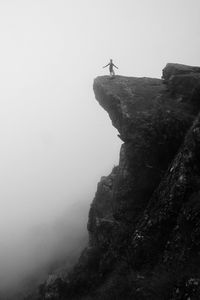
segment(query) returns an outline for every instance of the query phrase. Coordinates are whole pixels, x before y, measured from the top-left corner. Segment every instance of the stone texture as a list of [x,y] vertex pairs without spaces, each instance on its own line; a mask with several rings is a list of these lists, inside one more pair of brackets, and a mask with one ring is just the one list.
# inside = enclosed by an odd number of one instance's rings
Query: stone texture
[[166,80],[167,81],[169,80],[171,76],[183,75],[188,74],[186,75],[190,74],[194,75],[194,73],[200,73],[200,67],[191,66],[180,64],[168,63],[164,69],[163,70],[163,74],[162,78]]

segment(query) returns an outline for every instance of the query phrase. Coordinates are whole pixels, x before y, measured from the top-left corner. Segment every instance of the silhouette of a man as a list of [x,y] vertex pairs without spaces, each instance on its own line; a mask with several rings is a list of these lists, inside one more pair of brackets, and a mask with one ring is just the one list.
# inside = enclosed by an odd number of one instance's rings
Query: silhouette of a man
[[113,77],[115,76],[114,67],[118,69],[118,67],[114,64],[112,59],[110,59],[110,61],[107,65],[102,68],[104,68],[108,66],[109,66],[110,76]]

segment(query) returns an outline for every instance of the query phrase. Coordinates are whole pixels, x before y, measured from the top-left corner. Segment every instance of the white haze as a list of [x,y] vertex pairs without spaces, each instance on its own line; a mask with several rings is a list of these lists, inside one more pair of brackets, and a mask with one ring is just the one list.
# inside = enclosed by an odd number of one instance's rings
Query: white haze
[[[24,276],[62,253],[71,251],[73,246],[77,248],[86,233],[87,214],[96,189],[96,185],[102,175],[108,174],[117,162],[121,143],[107,115],[95,101],[92,86],[94,77],[108,73],[103,67],[111,57],[118,66],[120,74],[130,76],[145,76],[160,77],[162,69],[168,61],[200,66],[200,5],[199,0],[106,0],[0,0],[0,137],[1,141],[0,154],[0,238],[1,242],[0,261],[0,285],[11,285],[15,279]],[[60,218],[62,226],[54,225]]]

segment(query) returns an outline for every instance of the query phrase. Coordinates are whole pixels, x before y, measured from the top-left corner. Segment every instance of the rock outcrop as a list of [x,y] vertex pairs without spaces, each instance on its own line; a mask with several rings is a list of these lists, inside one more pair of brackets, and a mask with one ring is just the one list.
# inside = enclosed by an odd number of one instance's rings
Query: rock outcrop
[[94,82],[94,90],[97,101],[107,111],[123,142],[120,153],[119,165],[113,169],[110,175],[106,177],[102,177],[90,209],[88,222],[89,244],[82,254],[76,266],[65,279],[58,278],[51,284],[46,283],[42,287],[42,299],[144,299],[200,299],[200,121],[200,68],[169,63],[163,71],[163,79],[122,77],[118,76],[111,78],[107,76],[96,78]]

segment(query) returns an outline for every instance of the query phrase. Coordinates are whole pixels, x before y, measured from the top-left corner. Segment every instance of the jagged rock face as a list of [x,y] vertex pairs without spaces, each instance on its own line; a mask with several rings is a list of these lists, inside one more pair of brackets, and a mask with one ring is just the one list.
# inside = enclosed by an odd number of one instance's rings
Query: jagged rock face
[[188,74],[186,75],[190,74],[194,75],[194,73],[200,73],[200,67],[196,67],[180,64],[168,63],[164,69],[163,70],[163,79],[167,81],[169,80],[171,76],[183,75]]
[[[159,254],[163,253],[164,249],[166,248],[163,258],[163,262],[168,263],[172,260],[176,261],[180,260],[181,263],[191,254],[192,250],[198,243],[200,226],[198,229],[199,204],[200,174],[200,115],[196,120],[186,136],[183,145],[175,157],[160,184],[151,198],[145,211],[143,217],[136,227],[133,238],[132,245],[134,252],[133,258],[137,264],[140,262],[137,258],[138,253],[143,264],[151,257],[159,258]],[[145,254],[141,257],[141,253]]]
[[161,80],[145,78],[126,78],[118,76],[114,80],[107,77],[101,77],[96,79],[94,83],[94,89],[96,97],[99,102],[108,112],[113,124],[118,130],[121,138],[124,142],[121,149],[118,173],[115,179],[117,182],[114,192],[113,207],[114,216],[119,221],[124,221],[125,224],[133,225],[137,222],[145,208],[153,192],[158,185],[164,173],[170,162],[176,153],[184,137],[186,131],[191,124],[194,117],[194,106],[193,102],[181,103],[176,99],[171,99],[168,90]]
[[[175,261],[180,264],[184,263],[190,259],[199,261],[200,249],[200,150],[200,115],[199,115],[186,137],[182,148],[174,160],[167,176],[173,176],[169,173],[177,174],[176,179],[173,179],[175,188],[168,194],[171,195],[171,208],[172,204],[176,209],[177,215],[171,236],[167,244],[163,259],[168,265],[171,261]],[[180,197],[178,197],[175,193],[178,189]],[[172,250],[176,248],[176,252]]]
[[177,102],[192,103],[194,105],[190,107],[195,111],[199,111],[200,107],[199,99],[200,95],[200,68],[198,67],[193,67],[177,64],[167,64],[166,68],[163,71],[163,77],[172,97],[177,99],[179,101]]
[[101,180],[98,184],[96,195],[93,202],[92,202],[89,214],[88,226],[89,238],[89,243],[91,247],[97,246],[101,244],[102,245],[109,244],[110,240],[109,237],[114,227],[115,223],[113,216],[113,209],[112,202],[113,204],[114,182],[118,171],[118,167],[114,167],[110,175],[106,177],[102,177]]
[[163,71],[163,80],[148,78],[136,78],[117,76],[113,78],[106,76],[96,78],[94,82],[94,90],[96,98],[102,107],[107,111],[123,142],[120,153],[119,166],[114,168],[109,176],[101,178],[97,191],[89,212],[88,228],[90,239],[88,247],[83,253],[77,265],[62,285],[62,291],[55,287],[55,295],[51,299],[94,299],[153,299],[200,299],[199,293],[200,289],[200,194],[200,118],[198,114],[200,110],[200,68],[169,63]]

